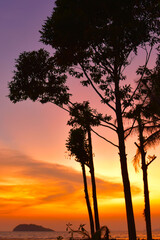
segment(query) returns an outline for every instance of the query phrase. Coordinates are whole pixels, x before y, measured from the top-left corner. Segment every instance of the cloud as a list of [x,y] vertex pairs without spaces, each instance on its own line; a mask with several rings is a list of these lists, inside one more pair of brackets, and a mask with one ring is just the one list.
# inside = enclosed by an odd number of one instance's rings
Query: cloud
[[34,160],[31,158],[16,151],[5,149],[0,149],[0,155],[1,159],[0,166],[5,172],[4,174],[2,171],[2,175],[7,174],[7,170],[14,178],[18,173],[18,176],[28,177],[32,177],[34,179],[39,179],[41,178],[44,182],[46,179],[58,179],[71,181],[78,182],[80,183],[82,179],[81,174],[72,168],[67,167],[63,165],[47,163],[39,161]]
[[[20,211],[26,211],[27,208],[32,208],[33,211],[39,208],[44,210],[51,207],[57,210],[58,208],[65,212],[66,210],[77,209],[77,206],[83,208],[85,202],[83,186],[83,181],[81,173],[70,167],[58,164],[41,162],[33,159],[16,151],[7,149],[0,149],[0,167],[1,171],[0,186],[0,214],[11,214]],[[122,184],[109,181],[105,181],[99,178],[96,179],[97,186],[98,198],[99,200],[103,199],[124,198]],[[138,195],[141,190],[133,185],[133,193]]]
[[[123,187],[121,183],[119,183],[108,181],[104,181],[100,179],[96,179],[97,185],[98,194],[99,198],[104,199],[115,198],[113,199],[118,198],[123,198],[124,196]],[[132,194],[132,195],[136,195],[140,194],[142,190],[138,187],[134,185],[131,186]]]

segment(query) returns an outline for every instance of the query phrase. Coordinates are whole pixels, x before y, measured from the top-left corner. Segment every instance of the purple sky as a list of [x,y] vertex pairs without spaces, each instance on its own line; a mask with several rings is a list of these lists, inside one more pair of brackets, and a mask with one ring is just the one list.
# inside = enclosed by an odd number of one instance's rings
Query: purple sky
[[[48,0],[13,0],[15,1],[7,0],[4,1],[0,1],[0,31],[1,29],[0,38],[0,50],[1,54],[0,61],[0,67],[1,87],[1,91],[6,93],[6,83],[11,79],[14,63],[14,59],[18,57],[19,54],[25,50],[28,51],[34,50],[43,46],[39,41],[40,36],[39,31],[43,23],[46,18],[51,12],[53,7],[54,1]],[[2,87],[2,82],[3,84],[3,90]]]
[[[24,51],[28,51],[37,50],[42,47],[47,49],[48,48],[39,42],[40,35],[39,31],[42,25],[46,19],[51,13],[54,5],[54,1],[48,0],[6,0],[4,1],[0,1],[0,28],[1,32],[0,37],[0,79],[1,83],[0,92],[0,105],[1,113],[0,136],[0,141],[5,142],[9,147],[13,148],[17,148],[16,139],[15,142],[11,133],[14,127],[15,131],[20,127],[22,131],[25,125],[26,130],[27,126],[32,125],[32,121],[35,116],[33,116],[33,110],[36,114],[36,109],[42,108],[39,103],[38,107],[34,104],[30,102],[28,103],[22,103],[15,105],[9,101],[7,97],[8,93],[8,82],[12,79],[15,62],[15,59],[18,58],[19,54]],[[20,118],[23,116],[29,118],[31,123],[24,122],[24,124],[21,124],[21,119],[19,119],[19,126],[17,122],[18,120],[18,114]],[[24,116],[25,112],[28,116]],[[37,114],[39,114],[38,110]]]

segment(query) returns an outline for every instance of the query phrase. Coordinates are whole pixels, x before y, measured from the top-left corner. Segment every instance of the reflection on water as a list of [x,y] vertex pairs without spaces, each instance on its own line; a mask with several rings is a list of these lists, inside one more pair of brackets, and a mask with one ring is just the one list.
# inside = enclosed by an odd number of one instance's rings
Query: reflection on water
[[[54,232],[0,232],[0,239],[27,239],[31,240],[32,239],[57,239],[58,236],[62,236],[63,238],[68,240],[70,238],[70,234],[68,232],[64,231],[56,231]],[[122,232],[116,231],[114,232],[115,231],[111,232],[111,237],[114,238],[121,240],[123,239],[123,240],[128,238],[127,232]],[[145,239],[146,237],[145,232],[137,232],[137,237],[141,239]],[[160,240],[160,233],[158,230],[157,232],[153,232],[153,237],[154,239],[158,239]],[[81,237],[81,236],[77,234],[77,236],[75,233],[74,238],[77,239]]]
[[71,236],[70,235],[68,232],[64,231],[59,231],[61,232],[56,231],[52,232],[34,232],[36,231],[29,232],[25,232],[21,231],[17,232],[11,232],[7,231],[9,232],[0,232],[0,239],[6,238],[7,239],[57,239],[58,236],[63,236],[63,238],[67,239]]

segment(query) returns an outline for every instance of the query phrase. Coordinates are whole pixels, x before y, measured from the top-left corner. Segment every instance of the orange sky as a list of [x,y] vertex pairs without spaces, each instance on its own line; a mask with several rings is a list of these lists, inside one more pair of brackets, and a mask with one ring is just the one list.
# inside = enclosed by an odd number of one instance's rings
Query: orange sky
[[[81,169],[78,163],[68,157],[65,147],[65,142],[69,128],[65,125],[68,118],[67,114],[53,105],[49,104],[43,105],[35,103],[27,102],[16,104],[8,104],[13,111],[19,112],[21,108],[21,115],[15,114],[9,109],[8,116],[5,120],[6,126],[5,132],[9,139],[8,144],[1,141],[0,156],[0,167],[1,171],[0,184],[0,196],[1,200],[0,209],[0,214],[1,230],[8,230],[13,229],[14,225],[22,222],[43,224],[57,230],[64,229],[67,222],[72,222],[76,225],[81,222],[88,223],[87,211],[85,203]],[[106,224],[112,229],[126,229],[125,211],[118,152],[116,148],[93,135],[93,145],[95,156],[94,158],[97,181],[97,190],[101,224]],[[138,229],[144,229],[144,220],[142,215],[144,207],[143,203],[142,176],[141,171],[136,174],[131,161],[135,153],[135,147],[133,143],[137,138],[132,136],[127,143],[127,148],[130,178],[131,182],[134,208]],[[153,224],[154,228],[158,228],[157,218],[160,218],[159,201],[160,191],[157,190],[159,185],[159,166],[158,159],[149,167],[149,182],[152,212]],[[116,139],[110,134],[112,140]],[[121,221],[121,227],[118,226]],[[156,151],[152,150],[153,154]]]
[[[0,126],[0,167],[1,171],[0,180],[0,231],[5,230],[11,230],[16,224],[25,223],[35,223],[50,227],[56,230],[65,230],[65,223],[72,222],[76,226],[81,223],[88,223],[87,211],[85,203],[83,185],[80,165],[72,159],[69,159],[66,152],[65,144],[69,130],[69,128],[66,124],[68,120],[68,114],[52,104],[47,104],[33,103],[29,101],[15,104],[11,103],[7,97],[8,93],[7,83],[11,80],[13,73],[14,59],[18,57],[19,53],[25,50],[33,50],[38,49],[43,46],[39,42],[39,31],[43,22],[50,13],[52,9],[52,5],[50,0],[34,0],[35,4],[32,8],[33,0],[24,0],[22,5],[21,0],[14,0],[14,6],[9,0],[5,0],[5,3],[0,3],[1,16],[4,21],[0,22],[2,26],[2,36],[0,44],[2,56],[0,74],[2,81],[0,92],[0,107],[1,111]],[[118,152],[116,148],[93,135],[93,148],[95,155],[94,159],[97,182],[97,191],[101,225],[105,224],[111,229],[126,229],[125,209]],[[136,150],[134,143],[137,139],[135,136],[127,140],[127,147],[129,174],[131,182],[133,201],[136,223],[138,229],[144,229],[143,207],[143,197],[142,172],[135,173],[132,163],[132,160]],[[160,166],[159,161],[159,153],[158,148],[152,149],[150,153],[156,153],[157,159],[149,166],[149,183],[153,229],[160,227],[159,223],[160,217],[159,198],[160,200],[159,179]],[[85,88],[80,87],[78,80],[73,81],[69,81],[70,88],[73,93],[73,101],[78,99],[78,101],[89,100],[97,110],[106,112],[104,106],[100,104],[94,92]],[[134,66],[143,63],[142,53],[139,58],[134,59],[133,64],[127,72],[129,79],[135,80],[135,74],[131,74]],[[117,139],[112,132],[101,130],[98,131],[116,143]],[[29,11],[30,13],[30,19],[26,18]],[[39,8],[35,8],[38,3]]]

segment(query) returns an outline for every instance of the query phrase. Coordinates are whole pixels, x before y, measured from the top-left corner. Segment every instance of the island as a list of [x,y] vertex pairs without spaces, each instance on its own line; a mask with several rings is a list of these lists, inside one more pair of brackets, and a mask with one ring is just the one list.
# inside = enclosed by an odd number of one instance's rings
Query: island
[[55,231],[49,228],[46,228],[42,226],[33,224],[19,224],[21,225],[17,225],[13,230],[14,231],[36,231],[40,232],[44,231],[48,232],[49,231]]

